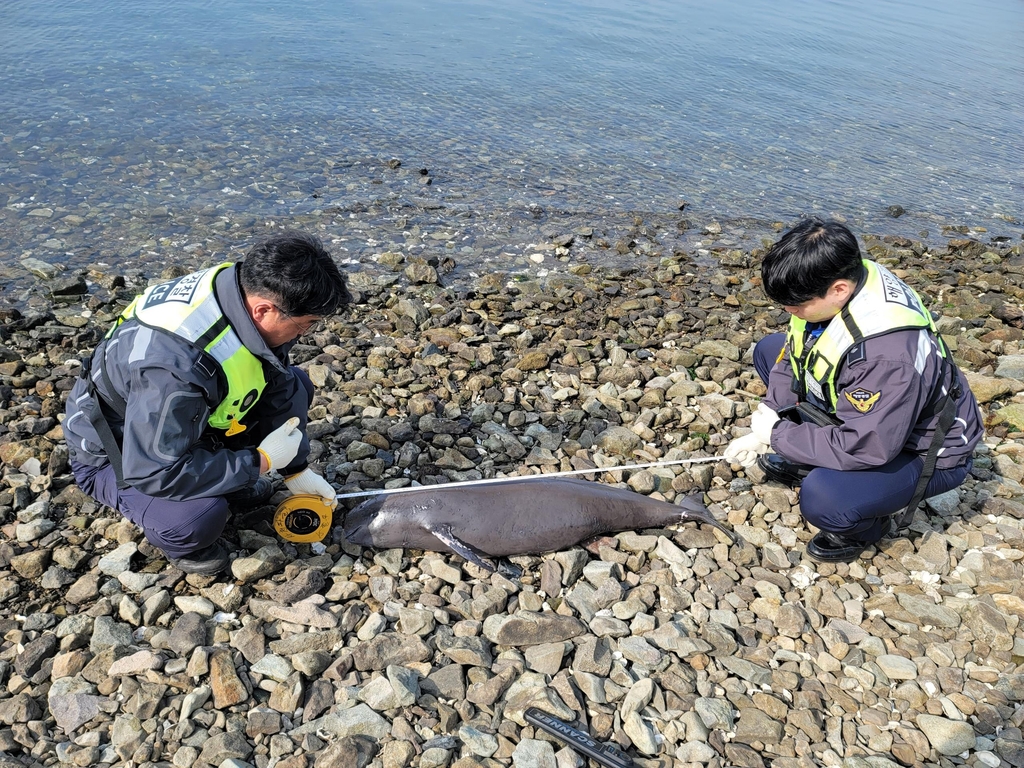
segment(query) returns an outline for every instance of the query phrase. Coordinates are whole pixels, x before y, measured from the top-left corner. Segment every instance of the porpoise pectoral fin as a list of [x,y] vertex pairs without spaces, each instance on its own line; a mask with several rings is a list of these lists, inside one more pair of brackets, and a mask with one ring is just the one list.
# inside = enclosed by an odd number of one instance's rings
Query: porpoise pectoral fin
[[449,524],[438,524],[428,529],[437,539],[451,550],[465,559],[490,572],[495,572],[495,567],[483,559],[483,556],[456,536]]
[[720,530],[727,535],[734,544],[740,543],[741,539],[732,531],[728,529],[715,519],[706,506],[701,502],[696,494],[691,494],[684,497],[679,505],[682,509],[680,522],[692,521],[706,523]]

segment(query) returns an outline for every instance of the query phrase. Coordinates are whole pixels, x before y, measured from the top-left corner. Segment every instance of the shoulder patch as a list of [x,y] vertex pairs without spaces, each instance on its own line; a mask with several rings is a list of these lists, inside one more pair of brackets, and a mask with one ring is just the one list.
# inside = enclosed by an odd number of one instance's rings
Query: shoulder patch
[[845,357],[845,362],[849,364],[862,361],[866,359],[866,356],[864,348],[864,343],[860,342],[852,346],[847,353]]
[[865,413],[869,412],[880,398],[881,392],[872,393],[862,387],[855,390],[842,393],[858,412]]
[[217,371],[216,363],[205,354],[199,357],[193,364],[193,369],[208,378],[212,378],[216,375]]

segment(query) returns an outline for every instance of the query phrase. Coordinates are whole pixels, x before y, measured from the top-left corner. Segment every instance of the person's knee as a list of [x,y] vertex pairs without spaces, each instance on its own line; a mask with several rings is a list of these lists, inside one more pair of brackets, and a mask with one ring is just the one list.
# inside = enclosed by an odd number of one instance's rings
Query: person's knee
[[114,509],[118,508],[117,490],[112,467],[108,464],[102,467],[96,467],[80,463],[72,458],[70,465],[78,487],[86,494],[95,500]]
[[193,536],[197,539],[200,547],[206,546],[216,541],[222,534],[229,516],[229,506],[226,500],[222,498],[213,499],[210,508],[194,521],[192,525]]
[[146,538],[154,545],[158,547],[171,557],[179,557],[203,548],[217,541],[224,529],[229,515],[229,507],[226,500],[218,497],[198,500],[189,506],[188,514],[176,516],[176,520],[158,519],[148,514],[145,527]]
[[860,523],[860,517],[850,499],[840,497],[835,491],[834,484],[828,482],[827,473],[820,470],[813,470],[802,483],[800,491],[800,511],[806,522],[821,530],[841,534],[851,531]]

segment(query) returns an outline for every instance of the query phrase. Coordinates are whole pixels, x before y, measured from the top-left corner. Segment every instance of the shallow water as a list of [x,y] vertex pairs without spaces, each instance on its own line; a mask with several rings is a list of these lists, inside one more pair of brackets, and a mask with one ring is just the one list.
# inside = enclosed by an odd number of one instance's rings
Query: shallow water
[[[611,244],[629,235],[636,215],[652,225],[646,252],[591,248],[581,258],[626,258],[698,246],[700,225],[719,220],[737,243],[807,212],[843,215],[862,232],[939,236],[941,224],[973,226],[978,236],[1020,237],[1024,180],[1020,134],[1024,109],[1024,4],[997,0],[943,0],[927,4],[878,0],[811,2],[652,0],[640,3],[523,0],[515,3],[391,0],[287,4],[262,0],[131,0],[6,0],[0,14],[0,265],[9,284],[23,286],[25,255],[75,268],[100,263],[125,270],[221,255],[279,224],[316,228],[344,257],[363,259],[386,248],[453,254],[461,272],[484,268],[528,268],[531,243],[590,223]],[[899,204],[908,214],[889,219],[886,208]],[[684,232],[676,225],[683,216],[695,227]]]

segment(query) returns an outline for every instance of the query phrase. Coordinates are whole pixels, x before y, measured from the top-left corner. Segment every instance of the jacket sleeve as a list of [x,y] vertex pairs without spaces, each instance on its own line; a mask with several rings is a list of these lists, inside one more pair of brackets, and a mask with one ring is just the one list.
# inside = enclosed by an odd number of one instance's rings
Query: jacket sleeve
[[765,404],[776,411],[780,409],[797,403],[797,397],[792,388],[794,376],[788,353],[788,342],[783,347],[782,354],[771,370],[767,384],[767,393],[764,399]]
[[124,480],[138,490],[155,497],[183,500],[224,495],[255,483],[260,471],[253,451],[218,448],[203,438],[210,412],[207,402],[208,394],[199,381],[189,379],[188,374],[157,367],[132,367],[132,387],[127,403],[122,445]]
[[865,469],[884,465],[897,456],[904,448],[930,393],[912,364],[900,361],[877,359],[870,362],[859,361],[844,368],[837,383],[837,416],[843,423],[838,426],[820,427],[811,423],[798,424],[785,420],[778,421],[772,432],[771,445],[776,452],[789,461],[844,471]]
[[248,414],[244,420],[253,432],[249,440],[255,445],[264,437],[290,418],[295,417],[299,418],[299,427],[303,436],[295,460],[285,468],[278,470],[283,477],[302,471],[307,466],[310,446],[306,430],[308,418],[309,398],[306,388],[291,366],[287,366],[284,372],[275,371],[268,378],[268,383],[252,413]]

